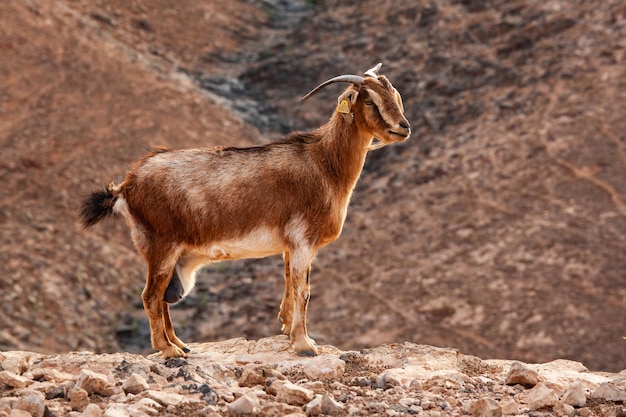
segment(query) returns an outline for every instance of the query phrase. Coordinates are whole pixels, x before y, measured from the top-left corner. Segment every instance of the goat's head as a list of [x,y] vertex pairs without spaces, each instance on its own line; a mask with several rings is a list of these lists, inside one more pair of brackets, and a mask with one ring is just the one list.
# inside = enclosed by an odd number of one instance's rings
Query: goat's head
[[411,133],[410,125],[404,114],[404,109],[401,96],[385,76],[376,74],[383,64],[379,64],[365,72],[364,76],[346,75],[335,77],[319,85],[301,99],[306,100],[327,85],[339,82],[347,82],[352,84],[338,99],[337,112],[342,113],[344,119],[350,123],[355,122],[359,128],[366,130],[375,138],[379,140],[381,144],[372,146],[371,150],[389,143],[405,141]]

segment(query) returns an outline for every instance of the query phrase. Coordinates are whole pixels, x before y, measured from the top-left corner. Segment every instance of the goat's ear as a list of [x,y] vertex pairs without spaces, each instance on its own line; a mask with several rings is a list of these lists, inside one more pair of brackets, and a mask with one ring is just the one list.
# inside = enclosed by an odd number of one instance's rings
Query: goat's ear
[[344,118],[347,122],[351,123],[353,119],[353,114],[351,109],[352,105],[356,102],[356,98],[358,97],[358,91],[349,89],[341,95],[338,99],[338,104],[336,110],[339,114],[340,112]]

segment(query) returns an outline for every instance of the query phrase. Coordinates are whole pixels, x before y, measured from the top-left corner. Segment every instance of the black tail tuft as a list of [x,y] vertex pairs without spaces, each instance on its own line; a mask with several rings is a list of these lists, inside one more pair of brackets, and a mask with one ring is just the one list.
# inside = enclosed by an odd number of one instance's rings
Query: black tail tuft
[[79,216],[84,228],[92,226],[107,217],[113,214],[113,207],[117,198],[109,189],[104,189],[106,190],[97,191],[93,193],[82,202],[81,211]]

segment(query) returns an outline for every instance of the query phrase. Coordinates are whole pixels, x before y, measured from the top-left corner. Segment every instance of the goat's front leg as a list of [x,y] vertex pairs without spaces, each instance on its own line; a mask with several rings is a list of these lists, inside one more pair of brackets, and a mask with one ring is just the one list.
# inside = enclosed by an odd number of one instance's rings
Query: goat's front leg
[[[187,357],[186,353],[178,346],[173,343],[168,337],[168,333],[173,333],[173,327],[170,332],[168,328],[171,324],[168,305],[164,300],[164,295],[172,274],[171,270],[164,274],[160,270],[159,266],[156,267],[149,265],[147,282],[142,295],[143,304],[150,323],[152,345],[154,349],[160,351],[164,359],[175,357]],[[166,324],[166,315],[169,322]],[[177,337],[176,340],[182,344]]]
[[290,275],[293,285],[293,294],[294,306],[290,337],[297,353],[306,356],[315,356],[319,354],[318,350],[315,346],[315,341],[308,336],[306,326],[306,316],[308,304],[310,296],[310,267],[314,254],[311,250],[305,248],[292,252]]
[[289,335],[291,331],[293,313],[294,309],[294,288],[290,270],[291,266],[290,267],[289,251],[285,251],[284,254],[285,274],[284,278],[285,282],[284,295],[280,307],[280,311],[278,315],[278,319],[281,324],[281,330],[283,334]]
[[170,314],[169,309],[169,305],[166,301],[163,308],[163,317],[165,329],[165,333],[168,340],[178,347],[185,353],[189,353],[190,350],[185,343],[176,336]]

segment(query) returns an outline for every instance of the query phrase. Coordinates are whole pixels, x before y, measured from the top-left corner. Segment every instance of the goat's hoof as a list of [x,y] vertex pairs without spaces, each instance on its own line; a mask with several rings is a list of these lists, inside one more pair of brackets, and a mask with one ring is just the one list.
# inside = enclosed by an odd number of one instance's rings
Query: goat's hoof
[[308,357],[314,357],[318,355],[318,353],[312,349],[305,349],[307,350],[297,352],[298,355]]
[[188,358],[188,356],[184,350],[174,345],[170,345],[160,350],[163,359],[176,358],[180,357],[184,358]]
[[185,353],[189,353],[191,351],[188,347],[184,346],[186,347],[182,347],[182,351]]
[[294,347],[298,355],[303,356],[309,357],[313,357],[319,355],[319,351],[315,346],[314,340],[306,336],[306,339],[299,342],[294,343]]

